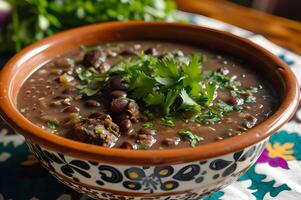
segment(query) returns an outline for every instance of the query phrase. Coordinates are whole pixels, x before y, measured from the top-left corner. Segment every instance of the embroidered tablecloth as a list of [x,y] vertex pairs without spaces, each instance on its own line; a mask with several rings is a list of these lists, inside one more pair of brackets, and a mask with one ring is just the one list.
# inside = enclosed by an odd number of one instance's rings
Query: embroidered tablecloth
[[[204,200],[301,200],[301,106],[293,119],[288,123],[277,133],[271,137],[264,151],[256,163],[236,182],[222,190],[204,198]],[[76,192],[64,185],[54,178],[45,170],[41,167],[32,155],[28,153],[27,147],[22,136],[14,134],[13,130],[8,127],[2,122],[0,122],[0,200],[25,200],[29,199],[34,200],[84,200],[89,198]],[[291,67],[301,82],[301,57],[270,42],[263,37],[242,29],[202,16],[188,13],[178,12],[182,19],[186,18],[191,23],[226,31],[249,39],[267,49],[278,56]],[[4,59],[9,56],[1,56],[2,62],[0,60],[0,66],[3,66]]]

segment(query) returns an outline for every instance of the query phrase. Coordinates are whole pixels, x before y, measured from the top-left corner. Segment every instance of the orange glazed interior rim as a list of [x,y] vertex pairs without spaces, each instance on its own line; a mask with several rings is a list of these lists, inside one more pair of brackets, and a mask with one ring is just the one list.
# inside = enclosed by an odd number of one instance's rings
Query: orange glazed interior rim
[[[257,143],[263,140],[279,129],[285,123],[292,117],[297,108],[299,101],[299,88],[297,80],[291,69],[278,58],[266,50],[250,41],[231,34],[216,30],[188,24],[156,22],[113,22],[86,26],[63,32],[36,42],[15,55],[5,66],[0,75],[0,106],[3,118],[13,127],[26,138],[50,150],[60,152],[68,155],[87,160],[120,164],[145,165],[143,166],[174,164],[207,159],[238,151]],[[87,144],[68,139],[49,132],[37,126],[25,118],[18,110],[16,106],[16,101],[17,95],[12,94],[13,83],[18,80],[14,79],[14,73],[24,62],[40,52],[47,53],[47,48],[52,45],[63,45],[62,40],[63,37],[76,39],[77,37],[94,30],[117,28],[122,29],[129,29],[133,30],[136,27],[152,27],[154,31],[161,28],[179,29],[179,28],[192,31],[207,31],[239,42],[252,47],[258,51],[276,65],[281,67],[281,77],[285,86],[285,92],[283,100],[275,113],[265,121],[241,135],[225,139],[217,142],[201,145],[194,148],[188,148],[165,150],[127,150],[115,148],[109,148]]]

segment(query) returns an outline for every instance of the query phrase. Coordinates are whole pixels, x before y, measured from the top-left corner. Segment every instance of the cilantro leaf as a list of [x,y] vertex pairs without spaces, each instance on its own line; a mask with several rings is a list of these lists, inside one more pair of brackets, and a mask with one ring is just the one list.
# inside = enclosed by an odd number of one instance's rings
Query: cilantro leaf
[[93,96],[97,94],[100,90],[100,88],[96,89],[92,89],[88,87],[90,86],[86,85],[77,85],[76,88],[79,89],[80,93],[85,94],[85,95],[91,97],[89,96]]
[[173,105],[175,101],[179,94],[179,90],[177,89],[173,89],[169,91],[168,92],[164,103],[163,110],[164,114],[167,115],[170,113],[170,109],[171,105]]
[[246,103],[255,103],[256,101],[256,97],[254,96],[248,96],[245,100]]
[[179,72],[177,63],[173,60],[169,59],[165,59],[163,60],[159,60],[157,63],[156,69],[155,72],[157,76],[173,78],[175,78],[179,77]]
[[188,78],[184,80],[184,84],[185,86],[189,86],[191,83],[192,82],[198,82],[200,81],[202,77],[201,72],[201,60],[199,56],[195,54],[193,55],[192,56],[191,60],[188,64],[184,64],[182,68],[183,68],[183,74]]
[[146,98],[144,99],[145,101],[148,106],[151,105],[158,105],[162,104],[163,101],[164,103],[165,98],[164,94],[160,92],[155,92],[148,94]]
[[190,143],[192,147],[194,147],[201,141],[205,139],[201,137],[194,134],[190,131],[188,129],[184,129],[178,132],[178,134],[179,136],[188,138]]
[[217,108],[218,108],[220,114],[224,116],[225,115],[233,111],[234,107],[225,103],[221,101],[220,100],[217,104]]
[[160,77],[155,77],[155,80],[159,83],[163,85],[168,87],[169,86],[175,85],[174,84],[178,81],[175,81],[175,79],[167,77],[166,78]]
[[200,105],[195,102],[187,93],[184,88],[183,90],[182,88],[180,95],[182,99],[182,103],[180,107],[181,109],[188,110],[193,110],[197,112],[200,111]]
[[175,121],[176,123],[175,118],[171,117],[163,117],[165,118],[161,118],[160,121],[161,124],[167,126],[171,127],[175,127]]
[[131,78],[130,85],[131,90],[133,90],[133,96],[137,98],[147,97],[146,96],[150,93],[148,92],[152,91],[156,82],[155,80],[141,71],[138,71],[134,74],[137,76]]
[[59,122],[55,120],[51,120],[47,121],[47,126],[49,129],[56,130],[59,126]]
[[206,89],[205,91],[207,99],[206,105],[209,106],[210,106],[212,102],[214,99],[217,88],[217,87],[216,83],[210,82],[206,82],[205,85]]
[[221,120],[221,118],[218,112],[212,108],[209,108],[203,111],[195,117],[195,121],[199,123],[212,124],[213,124]]
[[147,122],[145,122],[142,126],[142,127],[147,128],[153,128],[153,122],[149,121]]

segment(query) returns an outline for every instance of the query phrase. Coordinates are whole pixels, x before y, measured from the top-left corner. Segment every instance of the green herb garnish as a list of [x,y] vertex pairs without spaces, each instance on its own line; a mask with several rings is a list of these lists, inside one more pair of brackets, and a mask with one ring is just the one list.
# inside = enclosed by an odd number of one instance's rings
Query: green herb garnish
[[142,127],[147,128],[153,128],[153,122],[149,121],[144,123],[143,123]]
[[[185,112],[190,112],[196,114],[200,112],[202,106],[207,106],[211,104],[214,99],[214,95],[217,88],[216,87],[215,83],[207,83],[204,89],[201,87],[200,82],[204,81],[202,77],[201,63],[202,61],[200,55],[193,55],[185,57],[185,61],[175,56],[173,58],[161,57],[160,58],[147,55],[140,53],[139,58],[120,63],[120,64],[108,73],[112,76],[117,75],[123,76],[130,88],[129,97],[138,101],[142,102],[148,106],[155,106],[160,107],[162,112],[161,115],[166,116],[171,115],[177,111],[181,110]],[[175,101],[181,101],[178,103]]]
[[28,111],[28,108],[20,108],[20,112],[24,114],[25,113]]
[[95,129],[95,133],[99,135],[103,134],[104,132],[104,128],[100,127],[99,127]]
[[190,143],[192,147],[195,147],[200,141],[204,140],[203,138],[194,134],[190,131],[186,129],[184,129],[178,132],[178,134],[179,136],[188,138]]
[[248,96],[245,100],[246,103],[255,103],[256,101],[256,97],[254,96]]
[[7,23],[4,23],[1,28],[0,41],[1,45],[0,52],[7,51],[17,51],[31,43],[42,38],[63,30],[87,24],[110,21],[126,21],[133,20],[156,21],[176,21],[175,4],[172,0],[165,1],[163,0],[98,0],[100,1],[92,0],[50,0],[7,0],[12,6],[12,20]]
[[[244,109],[242,105],[237,105],[231,106],[224,102],[215,100],[218,90],[228,91],[233,96],[243,98],[248,103],[254,102],[254,97],[246,97],[247,95],[255,93],[258,89],[254,87],[249,88],[245,90],[241,88],[241,83],[234,78],[219,72],[204,72],[202,67],[203,59],[201,55],[195,54],[179,56],[177,52],[171,52],[157,56],[146,55],[141,51],[138,56],[129,58],[126,60],[121,61],[108,72],[100,75],[95,69],[91,68],[81,72],[77,75],[80,83],[77,87],[81,92],[88,96],[99,95],[101,87],[109,83],[111,77],[122,77],[123,81],[128,85],[127,98],[134,100],[139,106],[144,108],[144,114],[150,119],[154,117],[161,118],[160,123],[166,126],[175,127],[175,120],[180,117],[185,120],[208,124],[213,124],[219,122],[225,116],[234,111],[240,112]],[[156,112],[152,113],[150,112],[154,107]],[[151,124],[144,124],[145,128]],[[98,83],[99,87],[95,87]]]
[[80,81],[81,81],[79,85],[76,86],[76,87],[81,93],[86,95],[87,96],[91,96],[95,95],[100,91],[100,87],[97,87],[95,90],[95,86],[93,87],[90,86],[92,85],[99,84],[103,81],[105,80],[105,76],[100,74],[93,68],[89,68],[79,73],[78,72],[78,77]]
[[133,146],[134,149],[139,150],[148,150],[150,147],[146,144],[139,143],[135,143]]
[[165,118],[161,118],[160,121],[161,124],[167,126],[171,127],[175,127],[175,121],[176,123],[175,118],[171,117],[163,117]]
[[47,122],[47,127],[52,130],[57,130],[57,129],[59,126],[59,122],[55,120],[50,120],[48,121]]

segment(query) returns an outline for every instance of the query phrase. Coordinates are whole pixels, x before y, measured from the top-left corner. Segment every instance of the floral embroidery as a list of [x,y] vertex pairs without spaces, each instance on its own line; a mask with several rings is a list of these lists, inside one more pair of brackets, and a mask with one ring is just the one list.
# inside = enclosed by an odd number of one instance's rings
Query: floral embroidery
[[301,149],[300,145],[296,145],[301,143],[301,136],[297,133],[289,133],[286,131],[282,131],[272,136],[266,147],[261,155],[257,161],[257,163],[267,163],[272,167],[280,167],[284,169],[289,169],[289,165],[288,161],[297,160],[301,160]]
[[263,153],[261,155],[257,161],[257,163],[268,163],[270,166],[275,167],[280,167],[284,169],[289,169],[287,161],[285,159],[281,158],[278,157],[274,158],[269,157],[269,153],[267,149],[264,149]]
[[238,180],[241,181],[251,181],[251,185],[247,188],[253,191],[252,194],[259,200],[263,200],[265,196],[270,195],[268,196],[275,197],[284,191],[289,191],[292,189],[286,184],[276,184],[276,180],[267,180],[267,175],[258,173],[256,171],[256,165],[254,165]]
[[279,157],[284,159],[288,161],[293,160],[295,160],[295,157],[291,155],[295,152],[292,149],[292,147],[295,145],[292,143],[286,143],[282,145],[278,143],[273,144],[273,145],[270,143],[268,143],[266,147],[269,153],[269,157],[274,158],[275,158]]

